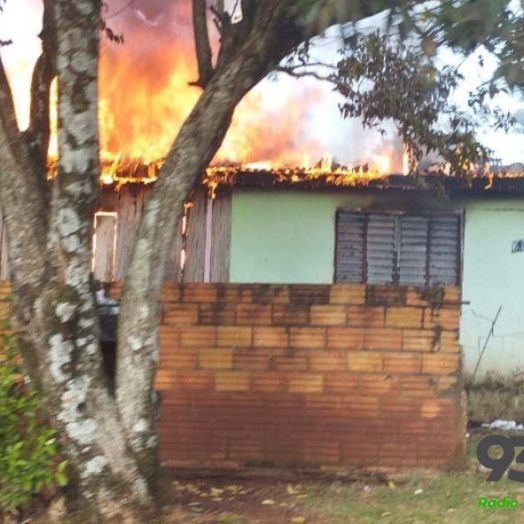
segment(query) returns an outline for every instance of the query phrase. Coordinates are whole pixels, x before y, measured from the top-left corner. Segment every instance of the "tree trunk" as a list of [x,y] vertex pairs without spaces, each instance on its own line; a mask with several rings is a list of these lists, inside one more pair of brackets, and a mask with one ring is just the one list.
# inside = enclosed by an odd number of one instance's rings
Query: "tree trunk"
[[[97,87],[100,1],[96,0],[57,0],[52,4],[57,36],[59,151],[58,173],[49,193],[42,168],[31,155],[27,143],[16,127],[11,96],[4,72],[0,69],[0,150],[4,168],[0,174],[0,190],[7,228],[14,300],[14,325],[22,345],[26,371],[42,392],[49,420],[58,431],[69,466],[71,508],[83,511],[72,520],[84,522],[145,522],[154,509],[152,496],[126,439],[115,400],[109,394],[100,350],[98,316],[91,276],[91,237],[99,177],[97,105]],[[20,217],[20,209],[24,209],[25,217]]]

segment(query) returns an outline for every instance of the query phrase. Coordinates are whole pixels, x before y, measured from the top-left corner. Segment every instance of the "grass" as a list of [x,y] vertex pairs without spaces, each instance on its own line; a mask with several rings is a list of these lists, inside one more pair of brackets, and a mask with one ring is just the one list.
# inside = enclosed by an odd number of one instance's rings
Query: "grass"
[[[406,482],[393,485],[371,486],[361,483],[346,486],[334,484],[309,491],[310,497],[306,504],[310,517],[309,522],[336,524],[362,524],[379,522],[385,524],[421,524],[440,523],[475,524],[482,522],[512,523],[524,521],[524,488],[517,484],[506,479],[496,483],[486,483],[484,474],[473,472],[424,475],[414,475]],[[500,508],[478,508],[478,500],[480,496],[499,499],[506,496],[517,500],[522,507],[508,509]]]
[[[524,484],[508,480],[506,476],[496,482],[486,481],[489,470],[479,471],[479,466],[476,456],[476,446],[480,439],[493,431],[475,432],[468,440],[468,456],[471,466],[469,470],[464,472],[413,474],[401,477],[396,482],[394,477],[389,484],[372,485],[361,482],[346,485],[338,484],[316,487],[308,491],[309,497],[305,503],[311,515],[309,522],[315,522],[329,524],[363,524],[379,522],[385,524],[427,524],[436,523],[477,524],[481,522],[507,523],[524,522]],[[517,508],[483,508],[478,506],[480,497],[500,499],[507,497],[518,502]],[[497,456],[496,449],[490,455]]]
[[471,377],[466,377],[465,382],[465,388],[468,398],[468,419],[478,421],[489,422],[496,419],[515,420],[522,423],[522,415],[524,407],[524,377],[522,371],[511,376],[504,376],[491,373],[476,379]]

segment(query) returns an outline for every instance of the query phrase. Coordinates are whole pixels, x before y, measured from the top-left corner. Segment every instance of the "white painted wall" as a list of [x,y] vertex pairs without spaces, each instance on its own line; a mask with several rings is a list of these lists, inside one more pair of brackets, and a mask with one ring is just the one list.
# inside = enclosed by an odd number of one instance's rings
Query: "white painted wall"
[[463,305],[460,329],[460,341],[463,347],[465,371],[473,372],[479,358],[499,308],[503,308],[494,326],[493,334],[489,339],[477,373],[482,374],[488,371],[496,371],[506,374],[524,370],[524,253],[512,253],[512,242],[524,238],[524,200],[487,200],[485,201],[473,201],[466,204],[464,243],[463,300],[471,303]]

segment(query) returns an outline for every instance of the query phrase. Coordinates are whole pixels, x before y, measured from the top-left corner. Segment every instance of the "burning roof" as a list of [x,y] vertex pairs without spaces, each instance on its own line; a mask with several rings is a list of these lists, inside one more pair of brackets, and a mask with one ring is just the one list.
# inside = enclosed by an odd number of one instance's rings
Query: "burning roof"
[[[519,165],[472,168],[472,177],[468,182],[439,172],[411,175],[395,174],[384,172],[379,167],[366,164],[352,167],[333,164],[325,158],[314,167],[273,167],[268,161],[251,164],[236,164],[212,166],[207,169],[202,179],[202,185],[208,188],[211,195],[218,191],[233,188],[275,189],[334,190],[346,190],[351,187],[354,191],[379,190],[416,191],[441,190],[450,194],[484,194],[512,196],[524,196],[524,169],[519,169]],[[164,161],[146,162],[116,159],[111,162],[103,162],[101,184],[118,188],[125,184],[152,184],[157,178],[158,172]]]

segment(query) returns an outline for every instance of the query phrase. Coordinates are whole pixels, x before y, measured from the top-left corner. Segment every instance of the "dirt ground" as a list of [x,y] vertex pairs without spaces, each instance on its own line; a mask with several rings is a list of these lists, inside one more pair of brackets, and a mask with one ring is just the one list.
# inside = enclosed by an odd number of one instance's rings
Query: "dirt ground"
[[165,518],[166,524],[279,524],[323,523],[328,522],[304,503],[311,497],[311,491],[321,487],[321,481],[300,482],[298,478],[282,480],[272,477],[236,478],[232,477],[173,479],[173,486],[178,502],[177,506],[168,509],[169,514]]

